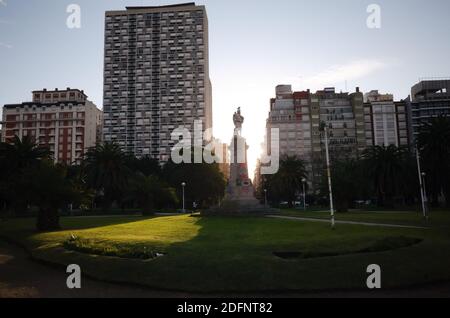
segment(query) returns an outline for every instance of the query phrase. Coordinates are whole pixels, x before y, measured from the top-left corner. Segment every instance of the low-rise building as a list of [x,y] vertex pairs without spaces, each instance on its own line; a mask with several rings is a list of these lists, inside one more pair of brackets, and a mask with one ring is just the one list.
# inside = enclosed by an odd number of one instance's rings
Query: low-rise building
[[89,101],[83,90],[67,88],[66,90],[58,90],[50,91],[46,89],[32,92],[33,97],[31,102],[24,102],[17,104],[8,104],[3,106],[3,114],[2,118],[3,130],[2,141],[11,142],[15,135],[21,138],[28,135],[38,144],[48,148],[52,154],[55,162],[70,164],[79,163],[89,147],[94,147],[99,139],[99,128],[102,122],[102,111],[98,109],[96,105]]

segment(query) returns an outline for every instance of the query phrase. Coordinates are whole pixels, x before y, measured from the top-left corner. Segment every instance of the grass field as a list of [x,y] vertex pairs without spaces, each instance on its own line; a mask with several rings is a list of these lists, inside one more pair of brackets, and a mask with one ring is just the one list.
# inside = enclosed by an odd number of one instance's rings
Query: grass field
[[[33,219],[16,219],[0,223],[0,235],[23,245],[30,250],[35,258],[63,265],[75,263],[80,265],[84,273],[106,281],[136,283],[156,288],[200,292],[223,292],[315,290],[319,289],[366,288],[366,269],[369,264],[379,264],[382,268],[383,287],[407,286],[450,279],[450,230],[446,227],[434,227],[430,229],[403,229],[354,225],[340,225],[332,231],[328,224],[261,218],[195,218],[182,215],[176,216],[147,218],[139,217],[109,217],[63,218],[61,223],[64,230],[50,233],[35,233]],[[166,254],[161,257],[149,259],[110,257],[119,251],[132,251],[143,250]],[[83,241],[83,253],[64,248],[64,244],[73,236]],[[298,258],[282,259],[273,253],[294,252],[301,254]],[[401,244],[417,238],[420,243],[405,247]],[[408,222],[409,217],[404,215],[403,222]],[[392,218],[388,216],[387,221],[392,224]]]
[[[450,227],[450,212],[446,211],[431,211],[429,214],[429,221],[425,220],[421,212],[411,211],[353,211],[345,213],[335,213],[336,220],[347,221],[366,222],[386,224],[391,224],[408,225],[428,227]],[[300,209],[281,209],[281,215],[307,218],[330,219],[330,211],[320,210],[322,211],[304,211]]]

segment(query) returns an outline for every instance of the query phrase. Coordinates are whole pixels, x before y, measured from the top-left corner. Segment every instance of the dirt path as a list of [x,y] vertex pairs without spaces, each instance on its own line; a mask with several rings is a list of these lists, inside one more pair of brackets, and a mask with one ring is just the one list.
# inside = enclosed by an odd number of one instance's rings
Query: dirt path
[[156,291],[150,289],[106,283],[82,277],[82,288],[78,290],[69,290],[66,286],[66,274],[64,270],[46,266],[31,260],[24,250],[6,243],[0,240],[0,297],[15,297],[52,298],[56,297],[69,298],[83,297],[88,298],[188,298],[215,297],[289,297],[308,297],[319,298],[342,297],[444,297],[450,297],[450,282],[430,285],[412,289],[384,290],[374,292],[368,291],[336,291],[312,293],[268,294],[228,295],[203,295],[184,293]]

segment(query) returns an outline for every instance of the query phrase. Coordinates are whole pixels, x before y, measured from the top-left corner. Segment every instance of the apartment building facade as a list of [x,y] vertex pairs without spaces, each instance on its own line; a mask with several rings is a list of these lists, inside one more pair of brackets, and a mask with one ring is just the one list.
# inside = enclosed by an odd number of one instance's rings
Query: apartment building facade
[[340,92],[336,92],[335,88],[331,87],[316,92],[311,97],[311,118],[312,140],[312,151],[313,165],[312,176],[313,189],[317,190],[321,183],[325,165],[325,139],[323,127],[327,126],[329,151],[331,160],[343,160],[359,156],[366,147],[364,119],[363,95],[357,86],[355,93]]
[[309,91],[293,92],[291,85],[278,85],[276,89],[276,98],[270,100],[270,110],[266,125],[266,147],[270,155],[271,128],[278,128],[280,137],[280,155],[295,155],[304,161],[308,176],[308,182],[310,190],[318,189],[321,180],[325,158],[325,142],[322,128],[325,124],[328,128],[330,153],[333,158],[356,157],[366,146],[364,120],[363,95],[357,87],[356,93],[336,93],[334,88],[326,88],[313,94]]
[[324,138],[321,126],[326,125],[328,129],[328,135],[330,154],[335,157],[342,157],[355,156],[364,150],[366,146],[364,120],[363,95],[356,87],[356,92],[351,94],[344,92],[337,93],[334,88],[325,88],[324,90],[318,91],[311,96],[311,113],[313,134],[313,156],[315,157],[323,152],[324,148]]
[[[171,132],[182,125],[193,133],[195,120],[202,120],[203,130],[212,129],[212,90],[209,73],[208,21],[205,7],[188,3],[184,4],[154,7],[129,7],[121,11],[107,11],[105,19],[104,89],[104,117],[103,136],[105,141],[115,141],[126,151],[134,154],[139,157],[150,156],[163,162],[169,161],[171,149],[175,144],[171,139]],[[212,139],[212,133],[206,137],[207,142]]]
[[447,117],[450,116],[450,79],[431,79],[427,80],[423,80],[416,84],[411,89],[411,97],[407,101],[409,109],[409,114],[411,122],[411,132],[410,137],[411,141],[415,140],[420,131],[420,127],[426,123],[428,123],[434,118],[442,115]]
[[89,101],[83,90],[67,88],[66,90],[58,90],[50,91],[46,89],[32,92],[32,102],[25,102],[18,104],[8,104],[3,106],[2,125],[2,142],[11,142],[15,135],[21,139],[25,136],[30,136],[36,143],[49,149],[55,161],[61,163],[72,164],[80,162],[88,148],[95,146],[98,139],[98,131],[102,121],[102,111],[97,108],[95,104]]
[[272,127],[279,130],[279,148],[280,155],[296,156],[304,160],[308,171],[311,171],[311,129],[310,106],[310,91],[296,92],[292,92],[292,85],[278,85],[275,90],[276,97],[270,100],[270,110],[268,118],[266,122],[266,139],[268,152],[270,155],[271,143],[271,139]]
[[408,104],[405,100],[395,102],[392,94],[380,94],[376,89],[364,95],[364,112],[366,139],[367,146],[386,146],[393,145],[397,147],[409,147],[410,143],[410,127],[408,119]]

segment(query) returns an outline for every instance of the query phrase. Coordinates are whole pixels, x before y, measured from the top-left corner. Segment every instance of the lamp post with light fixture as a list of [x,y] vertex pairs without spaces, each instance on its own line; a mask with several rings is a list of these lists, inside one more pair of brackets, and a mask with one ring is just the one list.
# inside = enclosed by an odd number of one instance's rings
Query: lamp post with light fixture
[[182,189],[182,213],[185,213],[185,189],[186,183],[184,182],[181,183]]
[[264,189],[265,199],[264,204],[266,209],[267,207],[267,189]]
[[303,192],[303,210],[306,211],[306,193],[305,188],[306,178],[302,178]]
[[330,158],[329,154],[328,135],[328,128],[325,122],[322,122],[321,125],[323,129],[325,137],[326,162],[326,167],[328,183],[329,191],[330,210],[331,220],[331,226],[333,230],[335,227],[335,216],[333,202],[332,182],[331,177]]
[[423,196],[424,200],[425,214],[425,219],[429,220],[428,219],[429,217],[428,204],[428,198],[426,186],[426,173],[424,172],[422,172],[423,184]]
[[428,220],[427,201],[428,201],[426,193],[425,184],[425,179],[426,173],[421,171],[421,164],[419,148],[418,148],[416,144],[416,156],[418,172],[419,177],[420,191],[421,196],[422,208],[423,216],[425,220]]

